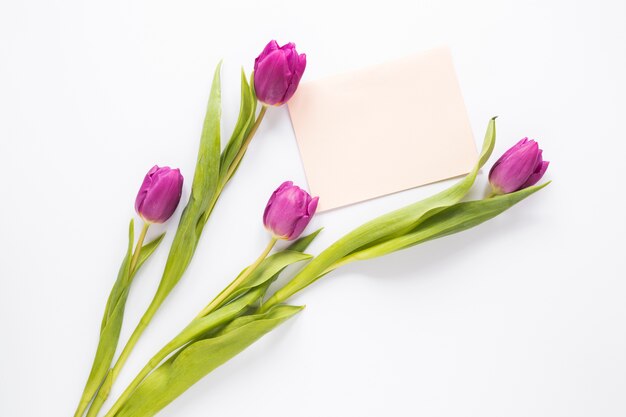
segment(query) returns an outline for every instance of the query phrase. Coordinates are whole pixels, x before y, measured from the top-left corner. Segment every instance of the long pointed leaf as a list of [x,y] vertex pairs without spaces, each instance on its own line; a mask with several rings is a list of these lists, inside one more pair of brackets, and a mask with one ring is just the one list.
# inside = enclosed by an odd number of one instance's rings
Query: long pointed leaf
[[481,200],[458,203],[440,212],[423,222],[414,230],[394,239],[349,255],[349,260],[361,260],[375,258],[431,240],[460,232],[469,229],[497,216],[519,202],[543,188],[550,183],[546,183],[539,186],[534,186],[512,193]]
[[244,283],[221,304],[224,305],[253,289],[272,282],[278,275],[283,270],[289,265],[306,260],[311,259],[313,255],[305,254],[299,252],[286,250],[277,253],[265,259],[251,275],[246,279]]
[[166,233],[162,233],[152,241],[144,245],[142,248],[138,258],[137,263],[136,269],[139,270],[141,266],[152,254],[158,247],[162,241]]
[[175,399],[190,387],[216,368],[223,364],[242,351],[264,335],[300,311],[302,307],[279,305],[265,313],[253,316],[246,316],[232,322],[227,331],[211,338],[198,341],[186,347],[164,363],[144,380],[137,390],[133,393],[115,416],[120,417],[149,417],[154,415]]
[[171,290],[178,282],[191,261],[199,239],[203,224],[198,228],[199,222],[215,197],[219,174],[220,158],[220,129],[221,107],[220,63],[216,68],[206,113],[191,192],[189,201],[183,212],[172,244],[163,275],[153,302],[153,306],[158,306],[167,296]]
[[220,171],[220,177],[224,176],[228,170],[236,155],[239,151],[248,132],[250,127],[254,122],[255,111],[256,107],[255,104],[256,100],[247,81],[245,73],[242,68],[241,73],[241,96],[239,116],[230,139],[222,153]]
[[101,325],[101,329],[105,326],[107,321],[116,305],[128,279],[129,271],[129,264],[132,257],[132,253],[134,240],[134,220],[131,218],[128,231],[128,241],[125,256],[119,269],[117,278],[108,297],[103,318]]
[[[247,93],[252,104],[249,115],[250,118],[246,124],[245,128],[242,132],[243,134],[238,141],[238,152],[244,145],[245,138],[247,138],[250,134],[252,129],[256,122],[256,111],[258,103],[254,88],[254,78],[252,73],[250,77],[250,82],[248,85],[248,91]],[[231,178],[235,174],[239,168],[243,159],[241,159],[237,162],[235,166],[231,166],[235,164],[234,157],[230,159],[228,168],[232,170]],[[243,155],[245,155],[247,149],[243,149]],[[224,178],[227,182],[230,178]],[[224,174],[226,171],[224,169]]]
[[118,272],[118,276],[110,292],[102,319],[98,344],[90,372],[75,414],[77,416],[81,416],[97,392],[108,372],[115,353],[120,334],[129,286],[129,265],[132,254],[132,246],[134,242],[134,221],[130,220],[127,249],[125,256]]

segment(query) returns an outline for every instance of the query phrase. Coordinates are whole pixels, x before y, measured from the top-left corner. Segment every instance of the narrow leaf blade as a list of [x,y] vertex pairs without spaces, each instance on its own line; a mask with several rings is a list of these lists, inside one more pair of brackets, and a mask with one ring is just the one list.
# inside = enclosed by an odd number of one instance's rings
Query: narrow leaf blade
[[300,311],[301,307],[281,305],[273,308],[266,313],[234,320],[225,332],[215,337],[198,341],[186,347],[173,357],[169,359],[145,379],[115,416],[118,417],[149,417],[154,415],[209,373],[235,356],[257,340]]
[[204,123],[190,198],[183,212],[171,246],[165,268],[159,286],[152,303],[153,307],[160,305],[181,278],[189,264],[195,252],[204,224],[205,214],[210,208],[211,201],[216,198],[220,161],[220,134],[221,100],[220,62],[215,71]]
[[232,135],[223,152],[221,159],[220,176],[224,177],[230,166],[235,158],[237,153],[239,152],[250,127],[254,123],[255,107],[253,102],[254,100],[245,73],[242,68],[241,75],[241,92],[239,116],[234,129]]
[[202,131],[200,146],[192,188],[192,195],[206,207],[209,198],[213,196],[217,186],[219,173],[221,148],[220,139],[221,103],[221,81],[220,77],[221,65],[221,61],[215,71],[208,104]]
[[404,249],[427,241],[463,231],[476,226],[495,217],[549,184],[549,182],[539,186],[534,186],[512,193],[481,200],[458,203],[432,216],[413,230],[399,237],[350,255],[351,260],[363,260],[385,255],[395,251]]
[[285,250],[272,255],[264,260],[250,276],[246,279],[244,283],[225,300],[223,304],[226,304],[231,301],[236,299],[251,290],[272,282],[286,267],[292,264],[306,260],[311,259],[311,255],[295,251]]
[[143,264],[152,254],[158,247],[162,241],[166,233],[163,233],[147,244],[143,246],[139,255],[137,262],[137,270],[140,269]]

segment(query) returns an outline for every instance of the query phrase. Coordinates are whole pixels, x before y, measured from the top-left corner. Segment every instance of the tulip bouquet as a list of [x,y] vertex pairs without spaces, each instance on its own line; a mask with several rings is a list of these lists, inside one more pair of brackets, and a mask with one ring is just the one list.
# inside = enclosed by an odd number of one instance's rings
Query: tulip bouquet
[[[358,227],[315,256],[305,253],[319,231],[300,237],[317,209],[318,199],[288,181],[280,185],[268,200],[262,221],[269,234],[268,243],[258,258],[247,267],[194,317],[186,327],[151,358],[106,413],[106,417],[145,417],[154,415],[203,377],[300,311],[302,307],[288,304],[290,297],[343,265],[381,256],[474,227],[496,216],[547,185],[536,185],[548,168],[536,141],[524,139],[511,148],[494,164],[489,173],[492,193],[482,200],[463,201],[493,151],[496,131],[494,117],[489,122],[479,159],[470,173],[453,186],[433,196],[378,217]],[[242,71],[240,114],[232,135],[222,151],[220,143],[220,78],[218,65],[213,82],[190,197],[181,217],[159,286],[151,303],[114,363],[127,298],[133,278],[141,266],[157,248],[163,235],[144,245],[144,239],[150,224],[165,222],[172,214],[180,200],[183,178],[178,170],[155,167],[148,172],[137,196],[135,207],[144,224],[135,244],[134,226],[131,220],[128,249],[106,305],[100,331],[100,339],[91,371],[75,416],[97,416],[109,394],[111,387],[138,339],[166,297],[181,278],[192,258],[206,222],[224,187],[235,173],[269,105],[282,105],[294,94],[306,65],[306,57],[297,53],[293,44],[281,46],[272,40],[256,60],[251,82]],[[303,262],[303,267],[281,286],[276,281],[286,266]],[[284,249],[272,253],[277,240],[293,241]],[[262,103],[257,115],[257,101]]]
[[[294,44],[289,43],[281,47],[272,40],[255,60],[254,74],[249,83],[243,69],[241,76],[241,95],[239,116],[231,136],[221,151],[220,127],[221,107],[220,65],[216,68],[202,132],[196,167],[189,200],[182,214],[159,286],[152,301],[114,364],[113,360],[118,344],[127,296],[135,273],[161,242],[161,236],[144,246],[143,241],[150,224],[164,222],[172,215],[180,200],[183,179],[178,170],[154,167],[147,175],[138,194],[135,207],[144,224],[134,251],[134,225],[131,220],[129,236],[129,246],[106,306],[100,329],[100,338],[91,370],[80,401],[75,413],[75,417],[84,415],[88,408],[87,416],[96,416],[107,397],[113,383],[141,335],[166,297],[182,277],[193,256],[204,227],[223,189],[235,173],[255,133],[262,121],[269,105],[279,105],[290,99],[295,92],[306,66],[306,55],[297,53]],[[263,103],[257,116],[257,101]]]

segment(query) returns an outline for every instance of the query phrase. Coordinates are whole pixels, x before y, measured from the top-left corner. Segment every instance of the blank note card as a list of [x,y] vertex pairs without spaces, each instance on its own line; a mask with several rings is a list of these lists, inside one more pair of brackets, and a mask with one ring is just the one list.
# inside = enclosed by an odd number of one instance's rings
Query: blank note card
[[448,48],[440,48],[396,61],[357,71],[301,84],[288,106],[311,193],[320,197],[320,210],[331,209],[464,174],[470,171],[477,158],[477,152],[467,114]]

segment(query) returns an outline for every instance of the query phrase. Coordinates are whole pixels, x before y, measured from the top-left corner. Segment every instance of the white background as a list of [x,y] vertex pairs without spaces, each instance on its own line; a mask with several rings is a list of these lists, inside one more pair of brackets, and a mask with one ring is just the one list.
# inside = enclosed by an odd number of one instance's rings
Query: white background
[[[102,311],[125,248],[127,221],[134,215],[133,200],[145,172],[155,163],[179,167],[190,180],[214,66],[224,57],[224,138],[230,134],[238,107],[238,72],[241,64],[248,70],[267,40],[294,41],[308,57],[307,80],[384,61],[445,44],[451,47],[477,142],[481,140],[489,117],[499,114],[497,155],[523,136],[538,139],[551,165],[546,177],[552,186],[477,229],[337,271],[296,297],[307,310],[207,377],[162,412],[163,416],[492,416],[626,416],[626,315],[624,181],[626,94],[626,4],[622,1],[349,1],[89,1],[1,0],[0,15],[0,416],[72,416],[90,366]],[[270,110],[237,175],[225,191],[207,227],[191,266],[142,338],[113,391],[115,397],[149,357],[195,315],[236,273],[259,254],[267,239],[260,217],[269,193],[285,178],[306,184],[286,108]],[[316,253],[360,222],[451,185],[449,181],[319,215],[310,228],[326,227],[310,251]],[[167,240],[137,277],[130,297],[121,341],[125,341],[155,291],[180,211],[167,226]],[[474,196],[482,195],[487,175],[481,174]]]

